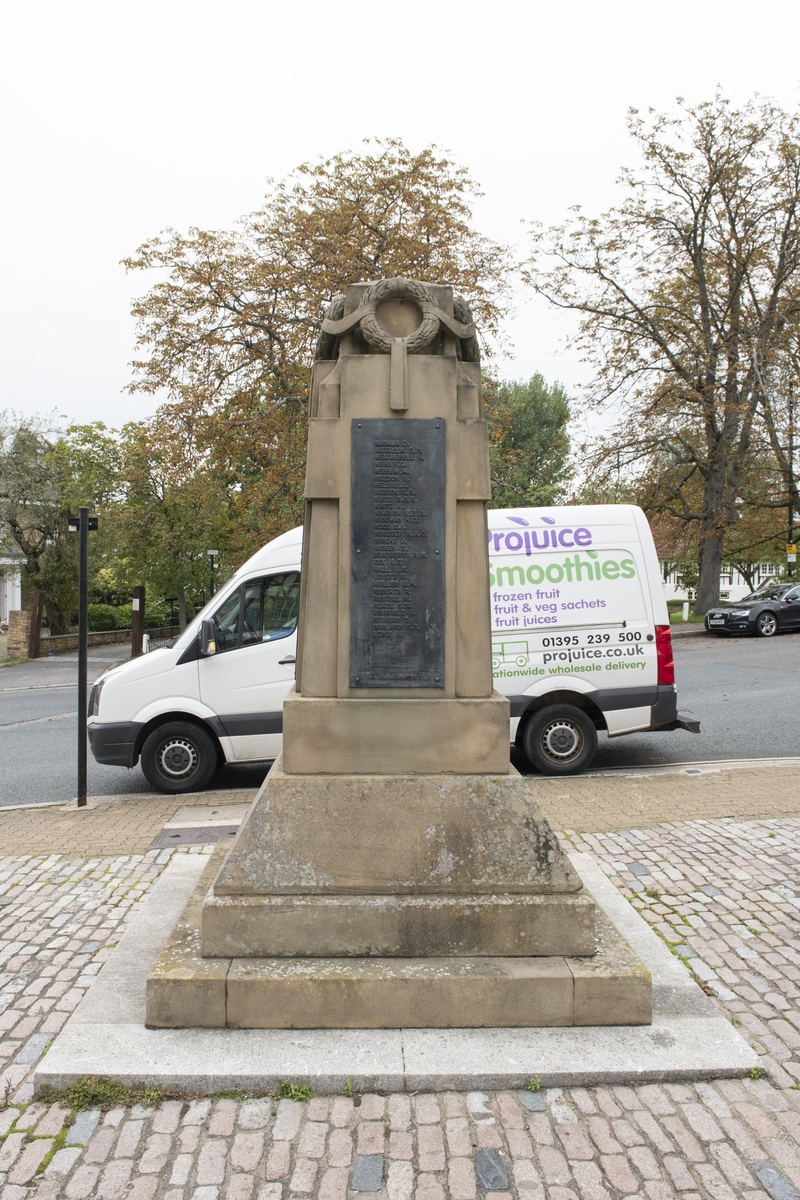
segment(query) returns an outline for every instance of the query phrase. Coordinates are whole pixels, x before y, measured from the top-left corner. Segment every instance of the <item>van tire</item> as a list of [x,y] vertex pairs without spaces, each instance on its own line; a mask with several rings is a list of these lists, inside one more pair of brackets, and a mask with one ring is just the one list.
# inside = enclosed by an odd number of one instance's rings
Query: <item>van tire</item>
[[587,768],[595,757],[597,746],[597,732],[592,719],[582,710],[572,705],[558,704],[544,707],[534,711],[523,729],[521,740],[523,749],[531,764],[541,773],[549,775],[565,775],[577,773]]
[[209,782],[218,765],[218,755],[217,748],[212,738],[202,727],[191,722],[169,722],[158,727],[149,734],[144,743],[141,754],[141,767],[146,779],[154,789],[164,793],[174,794],[200,790]]

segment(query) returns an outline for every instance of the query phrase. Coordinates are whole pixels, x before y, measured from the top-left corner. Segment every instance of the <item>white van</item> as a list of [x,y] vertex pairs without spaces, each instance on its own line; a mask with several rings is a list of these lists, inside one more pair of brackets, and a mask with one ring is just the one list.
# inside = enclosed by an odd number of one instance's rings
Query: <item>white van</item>
[[[511,735],[537,769],[548,774],[570,774],[586,768],[595,756],[598,729],[612,736],[646,730],[699,729],[697,722],[678,717],[670,630],[655,548],[645,514],[634,506],[586,506],[490,511],[488,523],[494,685],[511,699]],[[204,788],[219,764],[270,760],[280,751],[283,700],[294,679],[302,533],[299,527],[268,543],[241,568],[170,648],[162,648],[112,669],[93,686],[89,704],[89,740],[95,758],[99,763],[133,768],[140,759],[145,778],[159,791],[182,792]]]

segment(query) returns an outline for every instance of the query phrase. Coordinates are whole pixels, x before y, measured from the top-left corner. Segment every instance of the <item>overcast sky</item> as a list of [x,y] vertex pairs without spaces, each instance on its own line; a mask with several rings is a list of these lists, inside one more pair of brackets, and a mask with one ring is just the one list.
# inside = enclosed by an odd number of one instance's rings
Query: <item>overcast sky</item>
[[[735,102],[761,92],[790,110],[799,107],[798,0],[673,0],[658,4],[637,0],[562,0],[561,4],[427,0],[277,3],[273,0],[115,0],[41,0],[30,4],[2,0],[1,56],[3,285],[0,294],[3,407],[29,413],[58,409],[70,418],[118,424],[149,415],[157,401],[124,393],[134,346],[129,301],[143,280],[126,276],[118,260],[167,226],[225,228],[259,204],[267,177],[281,177],[300,162],[355,146],[367,136],[400,136],[412,151],[433,142],[467,166],[486,194],[476,208],[477,223],[490,236],[520,244],[522,218],[558,222],[574,203],[593,213],[613,202],[619,167],[632,158],[624,120],[629,105],[671,110],[677,94],[695,102],[712,96],[717,85]],[[537,302],[526,302],[508,327],[516,350],[504,373],[522,377],[537,370],[574,388],[582,378],[581,364],[561,347],[569,327]]]

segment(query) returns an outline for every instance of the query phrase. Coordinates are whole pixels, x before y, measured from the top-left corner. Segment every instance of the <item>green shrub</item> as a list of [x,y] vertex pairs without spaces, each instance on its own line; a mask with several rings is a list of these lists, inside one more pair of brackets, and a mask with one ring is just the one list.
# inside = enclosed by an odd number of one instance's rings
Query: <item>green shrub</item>
[[115,607],[115,615],[117,622],[116,628],[121,629],[130,629],[132,625],[133,611],[131,603]]
[[90,632],[99,632],[130,629],[132,622],[132,604],[116,606],[104,604],[89,604],[88,609],[88,627]]
[[116,611],[113,606],[104,604],[90,604],[88,607],[88,625],[89,631],[94,632],[110,631],[117,628],[116,619]]
[[[146,628],[165,628],[171,625],[170,616],[173,615],[176,623],[178,618],[177,604],[172,606],[165,600],[160,600],[148,606],[145,622]],[[187,607],[187,621],[191,619],[191,609]]]

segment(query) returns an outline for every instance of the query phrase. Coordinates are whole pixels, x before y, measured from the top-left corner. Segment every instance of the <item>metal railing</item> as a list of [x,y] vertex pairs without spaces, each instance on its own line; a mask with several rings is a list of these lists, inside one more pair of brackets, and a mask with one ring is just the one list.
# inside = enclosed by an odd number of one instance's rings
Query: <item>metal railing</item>
[[143,645],[143,652],[147,653],[159,648],[171,646],[181,631],[178,625],[156,628],[146,629],[144,634]]

